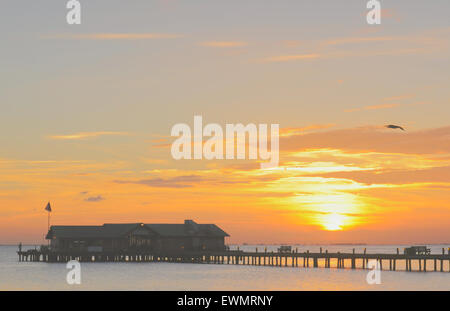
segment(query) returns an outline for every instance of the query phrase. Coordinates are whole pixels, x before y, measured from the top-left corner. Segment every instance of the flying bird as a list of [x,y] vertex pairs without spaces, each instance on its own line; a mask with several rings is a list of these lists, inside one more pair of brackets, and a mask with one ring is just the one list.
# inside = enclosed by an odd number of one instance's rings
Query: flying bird
[[397,125],[387,125],[384,127],[392,129],[402,129],[400,130],[404,131],[406,130],[402,127]]

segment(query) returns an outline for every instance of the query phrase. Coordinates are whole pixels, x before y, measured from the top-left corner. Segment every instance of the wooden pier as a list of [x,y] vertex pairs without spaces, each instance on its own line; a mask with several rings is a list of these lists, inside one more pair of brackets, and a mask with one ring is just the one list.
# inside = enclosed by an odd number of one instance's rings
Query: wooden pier
[[400,271],[416,271],[425,272],[429,271],[444,272],[450,272],[450,255],[442,248],[442,254],[410,255],[400,254],[397,248],[397,254],[370,254],[365,251],[357,254],[354,249],[352,253],[331,253],[327,251],[317,253],[292,251],[288,253],[265,252],[246,252],[238,250],[215,252],[208,251],[200,252],[149,252],[143,251],[109,252],[96,253],[79,251],[54,252],[47,250],[35,250],[18,251],[19,261],[55,263],[64,263],[74,259],[83,262],[158,262],[183,263],[225,264],[232,265],[246,265],[276,267],[289,267],[355,269],[368,269],[369,260],[376,260],[381,270]]

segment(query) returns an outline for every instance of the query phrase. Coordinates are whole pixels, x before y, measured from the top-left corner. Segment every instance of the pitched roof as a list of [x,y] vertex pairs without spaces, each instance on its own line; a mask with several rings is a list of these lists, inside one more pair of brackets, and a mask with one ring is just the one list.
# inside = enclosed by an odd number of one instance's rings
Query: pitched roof
[[61,238],[78,237],[76,238],[100,237],[103,233],[102,226],[51,226],[51,227],[46,237],[48,240],[51,236],[55,236]]
[[190,228],[185,225],[187,224],[145,224],[145,226],[149,228],[161,236],[172,237],[200,236],[205,237],[209,236],[216,237],[225,237],[229,235],[217,226],[213,224],[195,224],[195,228]]
[[128,224],[105,224],[101,226],[103,231],[104,231],[106,236],[110,237],[114,237],[121,236],[125,235],[138,227],[142,226],[141,225],[140,223],[132,223]]
[[113,238],[122,237],[132,231],[141,227],[145,228],[152,234],[162,237],[225,237],[229,235],[217,226],[213,224],[198,224],[192,221],[188,221],[183,224],[143,224],[139,223],[117,224],[105,224],[101,226],[51,226],[46,238],[50,239],[54,237],[63,238]]

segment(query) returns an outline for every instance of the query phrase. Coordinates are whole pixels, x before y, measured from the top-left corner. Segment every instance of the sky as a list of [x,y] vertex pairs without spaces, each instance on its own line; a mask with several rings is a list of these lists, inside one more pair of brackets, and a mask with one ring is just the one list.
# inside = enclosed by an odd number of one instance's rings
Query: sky
[[[186,219],[193,219],[200,223],[215,223],[231,235],[228,243],[449,243],[450,237],[450,28],[449,1],[383,0],[381,25],[367,25],[365,0],[338,1],[174,0],[140,1],[97,0],[81,1],[81,25],[67,25],[65,1],[57,0],[35,1],[3,0],[0,7],[0,243],[42,243],[47,229],[47,213],[43,210],[49,200],[52,205],[51,223],[63,225],[95,225],[114,222],[179,223]],[[172,126],[178,123],[192,124],[195,115],[202,116],[204,123],[280,124],[280,162],[277,168],[261,169],[257,160],[173,160],[170,150]],[[384,128],[388,124],[402,125],[406,131]]]

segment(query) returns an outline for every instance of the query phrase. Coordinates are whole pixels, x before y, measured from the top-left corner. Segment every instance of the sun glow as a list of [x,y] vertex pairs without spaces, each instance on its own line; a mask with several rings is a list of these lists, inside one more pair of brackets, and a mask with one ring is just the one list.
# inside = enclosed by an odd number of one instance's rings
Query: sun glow
[[320,218],[320,222],[324,229],[328,231],[334,231],[343,230],[343,227],[346,221],[347,216],[336,213],[331,213],[329,214],[322,215],[318,218]]
[[305,217],[307,222],[310,224],[316,225],[327,231],[333,231],[344,230],[364,221],[362,215],[364,212],[364,204],[357,195],[346,193],[335,193],[323,194],[325,193],[315,194],[311,194],[297,195],[295,201],[297,206],[301,206],[304,213],[301,217]]

